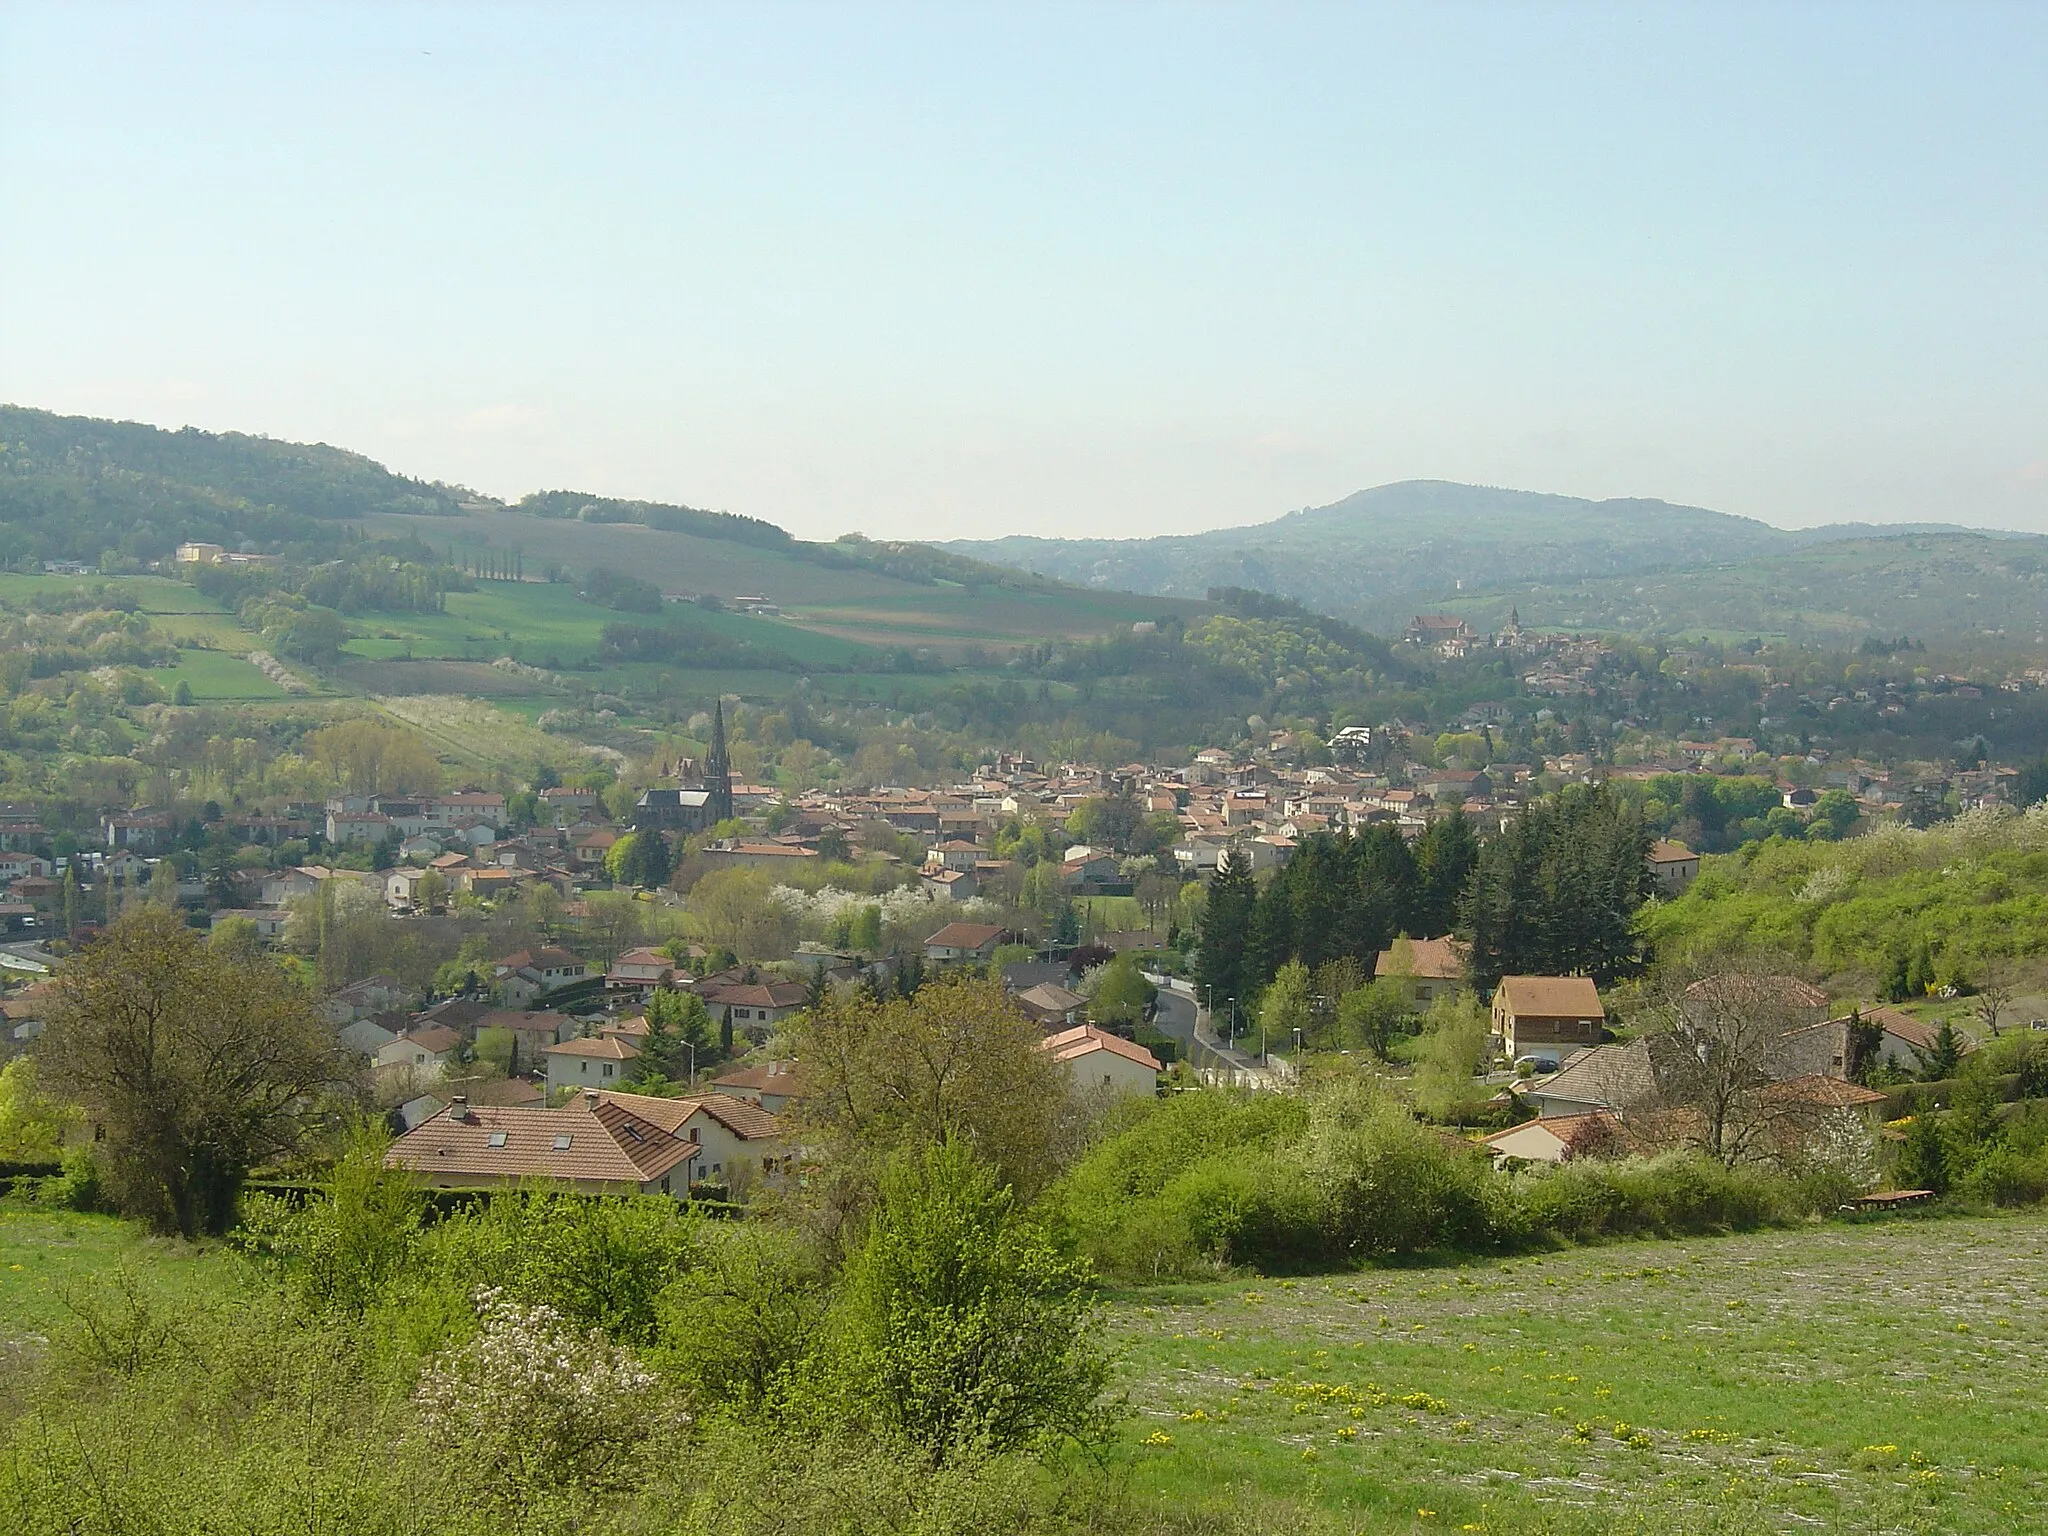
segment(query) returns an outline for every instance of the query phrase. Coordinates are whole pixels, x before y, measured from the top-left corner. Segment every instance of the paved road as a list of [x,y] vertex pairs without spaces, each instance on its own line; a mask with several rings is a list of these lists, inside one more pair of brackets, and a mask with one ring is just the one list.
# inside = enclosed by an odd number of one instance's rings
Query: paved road
[[1163,1033],[1179,1042],[1187,1059],[1198,1069],[1217,1070],[1246,1086],[1274,1087],[1285,1071],[1261,1064],[1255,1055],[1228,1046],[1212,1029],[1206,1012],[1200,1009],[1192,992],[1171,984],[1159,986],[1155,1026]]

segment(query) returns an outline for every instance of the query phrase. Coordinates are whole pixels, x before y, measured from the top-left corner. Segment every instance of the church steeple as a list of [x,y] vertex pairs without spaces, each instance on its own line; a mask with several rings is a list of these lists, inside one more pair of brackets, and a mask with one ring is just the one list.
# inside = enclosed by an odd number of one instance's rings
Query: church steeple
[[726,739],[721,698],[715,699],[712,733],[705,765],[704,784],[709,794],[706,810],[710,821],[714,824],[732,819],[734,814],[731,770]]

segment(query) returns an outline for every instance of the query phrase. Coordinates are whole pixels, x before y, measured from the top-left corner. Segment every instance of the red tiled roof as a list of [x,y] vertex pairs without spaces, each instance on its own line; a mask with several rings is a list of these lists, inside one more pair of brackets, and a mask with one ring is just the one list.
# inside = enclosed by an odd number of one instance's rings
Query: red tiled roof
[[1086,1024],[1046,1037],[1040,1044],[1057,1062],[1064,1063],[1100,1050],[1105,1050],[1157,1072],[1163,1069],[1157,1058],[1141,1046]]
[[[582,1101],[557,1108],[469,1105],[463,1118],[454,1118],[454,1107],[441,1111],[392,1144],[384,1164],[438,1177],[514,1179],[532,1177],[638,1185],[660,1177],[691,1157],[695,1146],[630,1110],[615,1107],[608,1117]],[[502,1137],[502,1145],[491,1146],[493,1137]]]

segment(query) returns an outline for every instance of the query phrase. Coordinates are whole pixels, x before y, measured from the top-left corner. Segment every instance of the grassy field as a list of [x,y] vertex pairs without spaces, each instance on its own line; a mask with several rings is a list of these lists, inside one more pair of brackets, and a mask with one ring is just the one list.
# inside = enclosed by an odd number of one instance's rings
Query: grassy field
[[[1691,1241],[1630,1243],[1514,1260],[1281,1281],[1249,1280],[1125,1293],[1113,1298],[1108,1321],[1132,1415],[1110,1455],[1113,1479],[1142,1505],[1219,1514],[1254,1512],[1274,1531],[1755,1532],[1801,1529],[1975,1533],[2035,1530],[2048,1479],[2048,1418],[2037,1393],[2048,1330],[2039,1302],[2048,1216],[1906,1220]],[[120,1221],[0,1207],[0,1351],[36,1344],[67,1320],[66,1296],[129,1271],[142,1291],[173,1301],[231,1294],[238,1273],[231,1257],[149,1239]]]
[[[214,650],[182,650],[176,667],[152,671],[149,677],[170,692],[181,682],[189,683],[195,702],[284,699],[291,696],[242,656]],[[310,672],[300,668],[301,675],[311,678]]]
[[172,1302],[218,1293],[228,1283],[230,1260],[220,1252],[203,1252],[180,1243],[150,1238],[136,1225],[115,1218],[50,1212],[0,1205],[0,1349],[46,1335],[72,1316],[64,1298],[101,1284],[126,1271],[148,1293]]
[[167,577],[143,576],[101,578],[0,573],[0,601],[22,602],[38,594],[106,588],[132,596],[143,611],[153,614],[220,614],[220,605],[185,583]]
[[1364,1529],[1596,1532],[1812,1529],[1971,1532],[2034,1530],[2048,1479],[2048,1419],[2037,1394],[2048,1329],[2039,1301],[2048,1217],[1909,1220],[1687,1242],[1636,1243],[1469,1266],[1172,1289],[1122,1298],[1112,1321],[1140,1422],[1126,1439],[1134,1494],[1216,1509],[1269,1500],[1312,1507]]

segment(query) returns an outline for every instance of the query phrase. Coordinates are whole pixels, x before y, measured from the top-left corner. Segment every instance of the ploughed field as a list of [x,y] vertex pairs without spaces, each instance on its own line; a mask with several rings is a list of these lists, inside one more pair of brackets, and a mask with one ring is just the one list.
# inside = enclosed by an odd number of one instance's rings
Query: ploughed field
[[1905,1219],[1703,1240],[1638,1242],[1454,1267],[1170,1288],[1120,1296],[1110,1326],[1125,1350],[1124,1385],[1139,1416],[1124,1438],[1130,1492],[1140,1501],[1231,1510],[1321,1511],[1332,1530],[1669,1531],[1829,1530],[1970,1532],[2040,1530],[2048,1521],[2048,1217]]

